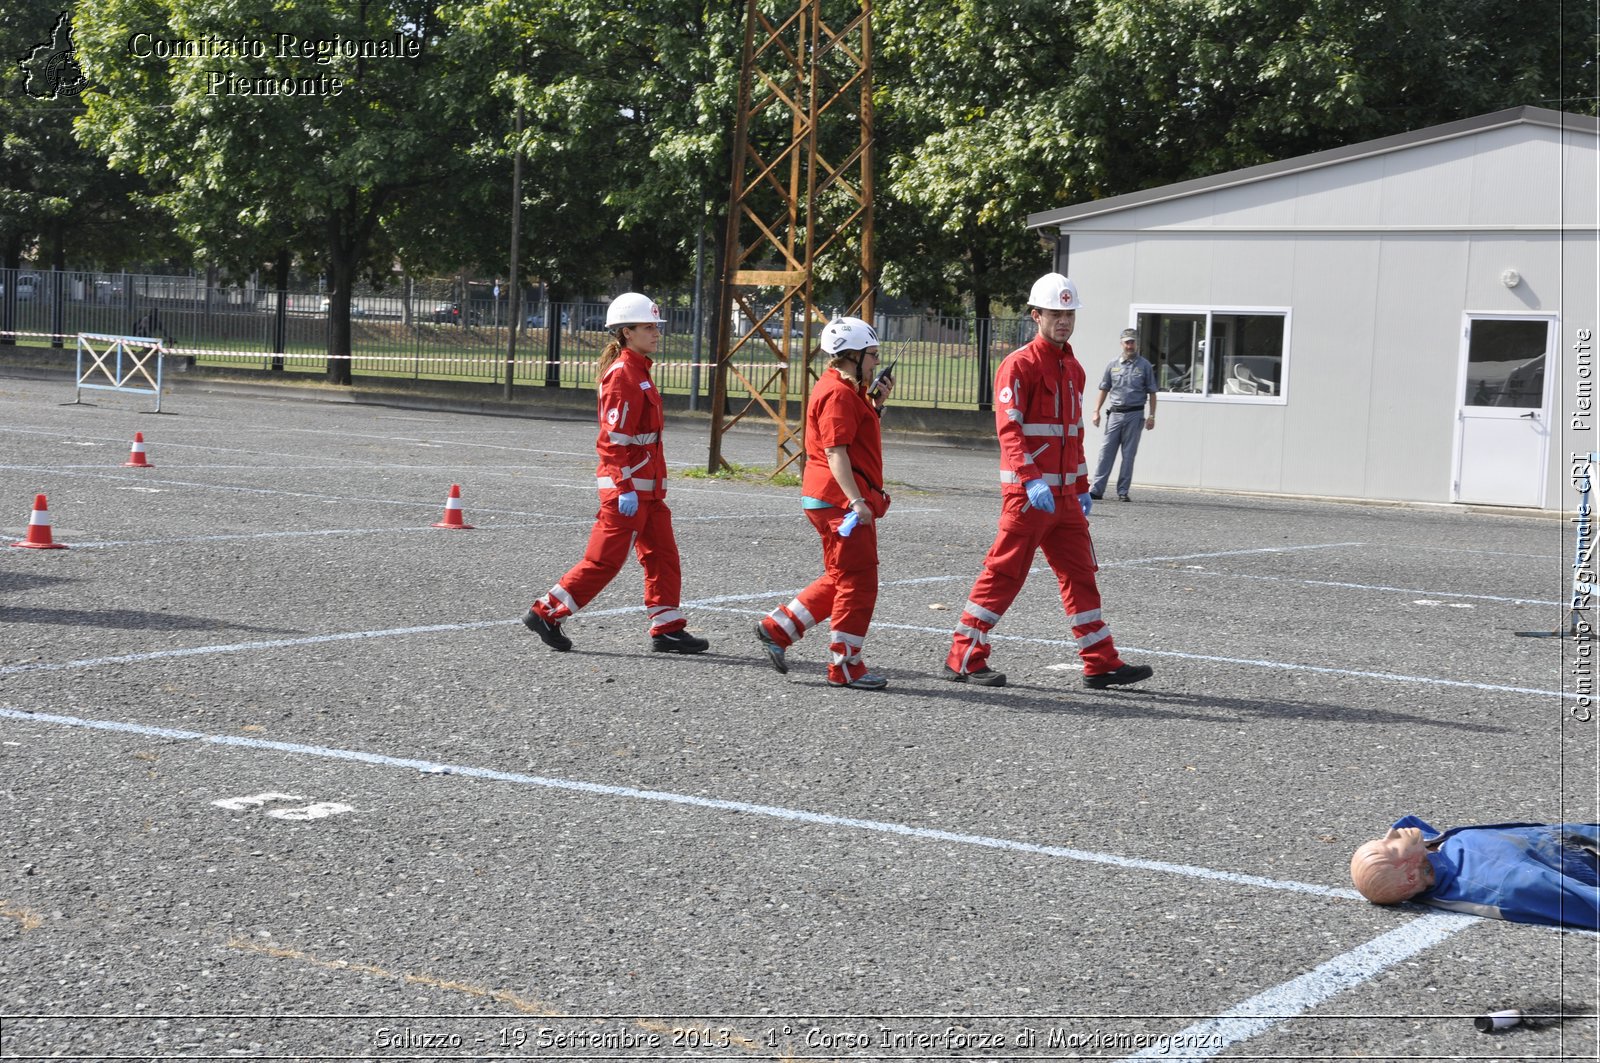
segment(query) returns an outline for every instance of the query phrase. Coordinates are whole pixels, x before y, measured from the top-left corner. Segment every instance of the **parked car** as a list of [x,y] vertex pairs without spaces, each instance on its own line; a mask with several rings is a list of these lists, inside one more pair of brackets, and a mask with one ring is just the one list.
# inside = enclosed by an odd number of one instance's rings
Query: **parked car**
[[[16,277],[16,300],[21,301],[28,301],[36,298],[39,284],[39,279],[36,274],[28,273],[22,273]],[[0,297],[4,297],[5,293],[4,281],[0,281]]]
[[443,302],[435,305],[432,311],[431,318],[432,322],[438,324],[478,324],[478,316],[475,311],[469,312],[464,323],[462,307],[459,303],[451,302]]
[[[533,311],[528,314],[525,321],[525,328],[546,328],[545,315],[545,310],[541,308]],[[570,324],[570,314],[564,310],[560,314],[560,327],[565,330]]]
[[586,313],[580,320],[580,331],[606,331],[606,315],[604,311]]

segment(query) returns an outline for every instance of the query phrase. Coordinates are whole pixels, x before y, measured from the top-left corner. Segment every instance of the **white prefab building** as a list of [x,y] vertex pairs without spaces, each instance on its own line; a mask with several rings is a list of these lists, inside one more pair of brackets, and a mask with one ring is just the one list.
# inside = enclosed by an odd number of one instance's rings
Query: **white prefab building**
[[[1072,344],[1088,371],[1091,399],[1124,327],[1135,327],[1160,385],[1157,426],[1143,438],[1135,468],[1135,484],[1372,499],[1565,509],[1574,459],[1597,449],[1593,383],[1597,301],[1597,165],[1600,124],[1591,117],[1523,107],[1252,168],[1032,215],[1028,227],[1060,235],[1057,267],[1077,281],[1083,303]],[[1088,450],[1092,470],[1100,435],[1091,428]]]

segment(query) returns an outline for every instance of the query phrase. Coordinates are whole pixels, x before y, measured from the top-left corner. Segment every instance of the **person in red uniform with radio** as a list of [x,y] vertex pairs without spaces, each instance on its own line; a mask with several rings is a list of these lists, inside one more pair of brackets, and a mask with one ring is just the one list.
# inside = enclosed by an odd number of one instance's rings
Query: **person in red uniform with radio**
[[643,567],[645,605],[649,618],[652,651],[693,654],[705,651],[710,643],[685,631],[687,622],[680,610],[681,577],[680,560],[666,501],[666,466],[662,447],[663,405],[650,376],[651,358],[662,338],[660,308],[641,293],[623,293],[608,305],[605,325],[615,336],[602,353],[599,370],[597,483],[601,505],[583,558],[546,595],[533,603],[522,622],[548,646],[561,653],[572,649],[572,641],[562,630],[562,622],[591,601],[619,573],[631,546]]
[[1098,689],[1135,683],[1154,675],[1150,666],[1123,663],[1101,614],[1101,601],[1095,578],[1097,567],[1087,519],[1092,506],[1082,440],[1082,409],[1086,374],[1069,344],[1080,302],[1075,283],[1058,273],[1050,273],[1033,284],[1028,302],[1039,333],[1032,342],[1008,355],[996,374],[995,417],[1001,452],[1002,511],[998,531],[955,630],[943,672],[949,680],[996,687],[1005,685],[1005,675],[989,668],[990,633],[1021,590],[1037,551],[1042,550],[1060,585],[1060,594],[1083,664],[1085,685]]
[[890,377],[874,382],[880,348],[873,326],[858,318],[844,317],[828,322],[817,341],[829,364],[811,393],[805,424],[806,463],[802,483],[804,511],[821,538],[825,572],[786,605],[779,606],[755,625],[755,634],[777,672],[787,673],[786,651],[824,616],[830,621],[828,684],[862,690],[882,690],[888,680],[869,671],[861,655],[878,592],[877,520],[886,514],[891,500],[883,489],[880,417],[884,398],[894,385]]

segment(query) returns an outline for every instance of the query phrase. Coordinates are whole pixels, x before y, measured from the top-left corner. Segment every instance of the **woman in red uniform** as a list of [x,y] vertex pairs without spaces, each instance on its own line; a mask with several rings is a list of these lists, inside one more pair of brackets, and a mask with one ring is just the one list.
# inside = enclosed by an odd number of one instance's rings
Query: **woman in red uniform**
[[[867,386],[878,364],[878,339],[871,325],[857,318],[840,318],[826,324],[819,338],[820,349],[831,361],[813,390],[806,415],[805,440],[807,458],[802,485],[804,510],[822,539],[824,574],[786,605],[776,607],[754,630],[775,670],[787,673],[786,651],[824,616],[830,621],[828,684],[866,690],[883,690],[888,681],[866,669],[861,653],[878,592],[878,563],[875,521],[886,513],[890,500],[883,487],[880,417],[883,399],[868,397]],[[879,385],[886,395],[893,385],[888,378]]]
[[709,642],[688,633],[680,605],[681,578],[679,554],[666,501],[666,466],[662,448],[663,406],[649,373],[662,334],[660,308],[644,295],[626,292],[609,303],[605,325],[615,336],[602,353],[599,369],[598,485],[601,505],[583,559],[529,609],[522,622],[553,650],[566,653],[573,645],[561,628],[562,622],[592,600],[620,572],[631,544],[644,570],[644,594],[653,651],[692,654],[706,651]]

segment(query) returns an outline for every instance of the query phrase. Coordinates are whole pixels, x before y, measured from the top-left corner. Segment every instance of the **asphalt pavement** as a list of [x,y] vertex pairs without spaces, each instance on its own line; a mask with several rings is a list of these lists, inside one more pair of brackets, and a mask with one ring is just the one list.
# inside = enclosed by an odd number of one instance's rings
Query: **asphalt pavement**
[[[1063,1058],[1595,1058],[1596,937],[1363,902],[1349,886],[1349,853],[1407,812],[1447,825],[1597,819],[1595,723],[1577,693],[1592,670],[1574,640],[1516,637],[1561,625],[1570,591],[1572,526],[1555,516],[1134,488],[1132,502],[1101,501],[1091,517],[1107,619],[1124,658],[1156,669],[1140,687],[1087,691],[1052,576],[1042,559],[994,637],[1003,690],[946,683],[939,668],[999,514],[994,451],[891,441],[885,455],[893,508],[880,525],[882,589],[865,657],[891,684],[883,693],[829,688],[820,631],[791,650],[788,676],[770,670],[750,626],[820,572],[819,547],[793,488],[683,476],[706,462],[705,430],[680,421],[666,432],[687,617],[712,648],[699,658],[651,653],[635,563],[567,626],[574,652],[551,653],[518,620],[581,554],[596,508],[592,424],[286,399],[180,385],[157,416],[131,395],[70,406],[71,382],[0,377],[0,533],[23,536],[35,494],[47,493],[55,552],[0,548],[0,1059]],[[730,434],[734,461],[772,464],[770,431]],[[1476,1032],[1473,1017],[1512,1007],[1534,1017],[1493,1035]],[[433,529],[456,483],[470,531]],[[136,430],[154,468],[123,468]]]

